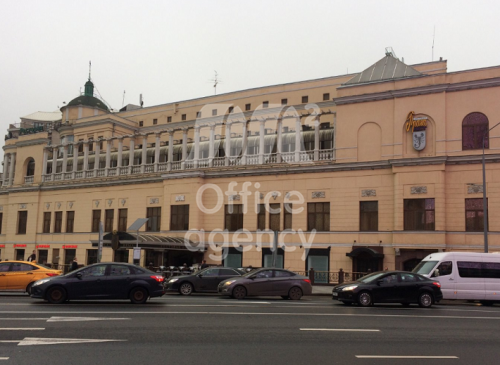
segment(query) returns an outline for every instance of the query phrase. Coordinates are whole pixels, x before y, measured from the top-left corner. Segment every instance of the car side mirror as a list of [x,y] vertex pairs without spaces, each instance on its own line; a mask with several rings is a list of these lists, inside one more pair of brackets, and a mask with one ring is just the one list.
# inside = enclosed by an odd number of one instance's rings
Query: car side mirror
[[204,276],[201,274],[196,275],[200,278],[202,278]]
[[439,277],[439,270],[437,269],[435,270],[434,271],[434,272],[432,276],[433,277]]
[[79,272],[80,273],[76,273],[75,276],[76,278],[81,279],[82,279],[82,274]]

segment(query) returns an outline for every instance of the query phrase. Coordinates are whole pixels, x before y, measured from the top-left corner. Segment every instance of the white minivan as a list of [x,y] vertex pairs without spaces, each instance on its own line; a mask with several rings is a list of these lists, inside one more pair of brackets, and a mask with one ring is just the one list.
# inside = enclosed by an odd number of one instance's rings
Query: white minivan
[[414,272],[430,278],[434,278],[440,282],[443,295],[443,299],[477,300],[486,305],[490,305],[496,302],[500,302],[500,254],[484,253],[452,252],[440,252],[431,254],[424,258],[413,271]]

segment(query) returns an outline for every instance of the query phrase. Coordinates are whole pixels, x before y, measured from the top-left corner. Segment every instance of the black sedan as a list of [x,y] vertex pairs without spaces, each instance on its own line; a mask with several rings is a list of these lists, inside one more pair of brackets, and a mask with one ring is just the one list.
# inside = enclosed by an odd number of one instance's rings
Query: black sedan
[[384,271],[382,272],[376,272],[365,276],[353,282],[340,284],[334,287],[332,293],[332,299],[340,301],[347,305],[357,303],[361,306],[370,306],[376,303],[400,303],[405,306],[415,303],[421,307],[428,308],[432,306],[432,304],[441,300],[443,296],[441,291],[439,282],[414,273],[395,271]]
[[242,299],[248,296],[280,296],[284,299],[298,300],[304,295],[311,295],[312,289],[310,280],[306,277],[284,269],[266,268],[262,268],[250,272],[242,276],[223,281],[218,285],[218,293],[222,295],[229,295],[236,299]]
[[191,275],[173,277],[167,282],[166,289],[168,291],[173,291],[178,292],[183,295],[189,295],[195,292],[205,293],[208,292],[217,292],[217,288],[220,282],[235,277],[239,277],[246,272],[242,270],[233,268],[215,267],[210,267],[197,272]]
[[76,270],[65,275],[48,278],[37,281],[32,285],[31,297],[44,299],[54,304],[59,304],[71,299],[128,299],[135,304],[145,303],[149,297],[158,297],[164,295],[163,277],[147,269],[124,263],[98,263]]

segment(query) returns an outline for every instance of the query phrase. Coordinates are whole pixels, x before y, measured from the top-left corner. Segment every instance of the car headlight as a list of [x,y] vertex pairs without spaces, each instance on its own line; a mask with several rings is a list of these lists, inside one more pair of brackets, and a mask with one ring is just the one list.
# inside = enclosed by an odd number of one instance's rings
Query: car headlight
[[228,286],[235,282],[237,280],[228,280],[230,281],[226,281],[224,284],[224,286]]
[[171,279],[170,278],[169,283],[172,283],[178,280],[177,278],[173,278],[175,279]]
[[51,280],[48,277],[47,279],[43,279],[35,282],[33,285],[33,286],[37,286],[45,283]]
[[357,285],[353,285],[345,287],[341,290],[344,291],[351,291],[357,288],[359,286]]

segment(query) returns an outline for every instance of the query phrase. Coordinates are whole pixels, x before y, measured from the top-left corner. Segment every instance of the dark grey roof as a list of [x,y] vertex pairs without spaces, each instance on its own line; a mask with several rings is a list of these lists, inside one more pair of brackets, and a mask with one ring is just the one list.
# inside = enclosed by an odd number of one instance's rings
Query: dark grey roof
[[407,65],[391,55],[386,55],[386,56],[342,85],[350,85],[376,82],[385,80],[405,78],[416,76],[421,76],[422,74],[410,66]]

